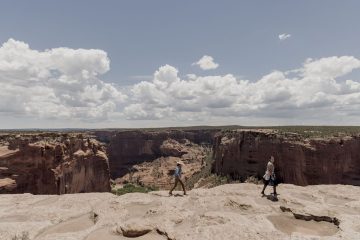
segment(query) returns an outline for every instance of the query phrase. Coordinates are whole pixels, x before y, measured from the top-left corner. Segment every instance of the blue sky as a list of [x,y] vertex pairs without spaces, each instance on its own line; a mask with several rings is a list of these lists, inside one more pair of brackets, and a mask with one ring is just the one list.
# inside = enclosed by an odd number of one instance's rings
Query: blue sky
[[[239,80],[247,80],[256,82],[274,70],[284,71],[300,69],[308,58],[318,59],[336,56],[352,56],[357,59],[360,55],[360,30],[356,27],[360,19],[358,12],[360,5],[359,1],[213,1],[79,1],[2,1],[0,12],[0,44],[7,42],[9,38],[29,44],[29,48],[40,52],[46,49],[60,48],[79,49],[99,49],[107,53],[111,68],[96,76],[101,82],[110,84],[129,97],[112,108],[111,112],[124,113],[126,107],[132,104],[137,104],[137,112],[144,110],[143,118],[137,116],[135,123],[132,117],[117,116],[115,121],[86,119],[70,114],[63,118],[50,117],[27,110],[23,113],[10,114],[7,109],[0,120],[5,128],[20,127],[105,127],[154,126],[206,124],[248,124],[254,122],[261,125],[274,124],[354,124],[359,120],[357,116],[344,117],[338,122],[329,121],[322,118],[305,118],[299,121],[293,120],[304,112],[290,112],[291,119],[278,119],[265,113],[259,104],[256,114],[243,115],[231,114],[231,122],[228,117],[212,119],[213,112],[208,110],[208,106],[193,101],[193,105],[200,104],[199,109],[193,113],[197,116],[204,114],[204,120],[197,119],[189,113],[179,119],[173,116],[180,109],[172,109],[170,114],[150,115],[146,109],[164,108],[164,103],[157,105],[138,106],[144,103],[144,99],[132,95],[131,89],[142,81],[152,81],[154,72],[166,64],[177,68],[179,79],[185,79],[187,74],[194,74],[198,76],[223,76],[230,74]],[[219,64],[218,68],[205,71],[193,64],[205,55],[212,56],[215,62]],[[346,76],[339,76],[339,81],[350,78],[356,82],[360,75],[356,65]],[[278,36],[283,33],[290,34],[288,39],[281,41]],[[66,109],[78,106],[66,103]],[[340,111],[349,114],[349,109]],[[219,116],[226,115],[229,111],[225,111]],[[165,108],[172,108],[171,102]],[[51,100],[57,105],[60,101]],[[3,76],[3,82],[9,82]],[[4,69],[0,74],[6,75]],[[323,114],[329,113],[327,109]]]

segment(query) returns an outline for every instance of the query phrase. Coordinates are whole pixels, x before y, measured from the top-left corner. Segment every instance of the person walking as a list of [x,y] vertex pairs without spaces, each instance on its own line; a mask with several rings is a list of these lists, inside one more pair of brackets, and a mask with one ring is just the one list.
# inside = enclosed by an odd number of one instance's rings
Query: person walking
[[172,195],[172,191],[176,188],[177,184],[180,183],[182,187],[184,194],[185,196],[186,194],[185,186],[181,179],[182,171],[182,162],[177,162],[177,166],[176,166],[174,175],[175,179],[175,182],[173,188],[169,191],[169,195]]
[[271,156],[268,163],[267,162],[267,166],[265,174],[263,177],[264,185],[263,189],[261,193],[263,195],[265,195],[265,192],[264,192],[266,188],[269,184],[273,186],[273,195],[275,196],[277,195],[276,188],[276,183],[275,169],[274,164],[275,160],[273,156]]

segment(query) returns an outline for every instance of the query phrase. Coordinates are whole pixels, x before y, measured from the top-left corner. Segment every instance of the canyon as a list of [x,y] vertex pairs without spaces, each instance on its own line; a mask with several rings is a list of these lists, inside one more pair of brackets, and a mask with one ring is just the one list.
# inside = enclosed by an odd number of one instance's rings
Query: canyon
[[99,140],[108,143],[107,150],[108,152],[111,175],[114,179],[127,173],[129,168],[135,164],[146,162],[150,162],[160,157],[168,156],[179,157],[183,155],[183,153],[177,151],[170,146],[168,150],[165,149],[163,143],[169,139],[188,144],[203,145],[211,146],[213,142],[214,136],[220,129],[208,130],[191,130],[187,131],[179,130],[166,130],[148,131],[144,130],[126,131],[121,131],[93,132]]
[[0,134],[0,193],[62,194],[67,193],[98,192],[109,192],[111,188],[110,184],[121,184],[132,183],[144,186],[150,186],[160,189],[167,189],[172,185],[173,179],[172,174],[177,162],[182,162],[184,166],[184,176],[189,188],[208,184],[198,184],[199,181],[206,182],[206,177],[212,174],[226,177],[228,182],[235,181],[243,182],[250,178],[262,179],[269,156],[275,156],[275,168],[277,177],[280,182],[305,186],[319,184],[347,184],[360,186],[360,133],[335,135],[323,137],[306,137],[302,134],[274,129],[249,129],[199,128],[195,129],[116,130],[87,130],[64,132],[27,132],[19,133],[7,132]]
[[[202,239],[247,239],[251,240],[270,239],[360,239],[360,203],[359,199],[360,173],[360,133],[347,134],[337,133],[327,136],[306,136],[300,133],[275,129],[229,129],[213,128],[206,129],[111,130],[54,132],[9,132],[0,134],[0,215],[0,240],[40,240],[65,239],[69,240],[122,239],[150,240],[155,239],[173,240]],[[279,196],[270,195],[267,188],[264,195],[259,194],[263,186],[258,181],[264,173],[265,167],[270,156],[274,156],[276,174],[281,183],[277,189]],[[173,196],[168,196],[168,189],[173,183],[173,171],[178,161],[182,162],[184,170],[183,177],[189,190],[187,195],[175,190]],[[146,193],[130,193],[120,196],[110,193],[115,186],[124,186],[128,183],[160,189]],[[220,182],[211,182],[214,178],[227,179]]]
[[94,132],[98,139],[107,142],[107,152],[109,157],[110,173],[112,179],[119,183],[133,182],[143,185],[156,187],[162,189],[166,189],[171,186],[172,175],[178,161],[182,162],[183,166],[184,177],[188,179],[199,172],[208,164],[205,160],[211,150],[215,134],[220,129],[206,130],[168,130],[146,131],[128,131],[106,132]]

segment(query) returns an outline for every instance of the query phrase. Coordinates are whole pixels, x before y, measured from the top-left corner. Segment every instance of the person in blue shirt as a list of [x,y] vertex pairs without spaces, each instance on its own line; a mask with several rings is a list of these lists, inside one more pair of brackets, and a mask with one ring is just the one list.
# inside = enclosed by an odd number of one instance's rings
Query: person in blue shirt
[[176,188],[177,184],[180,182],[181,185],[185,196],[186,194],[186,192],[184,184],[181,179],[182,171],[182,164],[181,162],[177,162],[177,166],[176,166],[174,175],[175,179],[175,183],[172,189],[170,190],[169,195],[172,195],[172,191]]

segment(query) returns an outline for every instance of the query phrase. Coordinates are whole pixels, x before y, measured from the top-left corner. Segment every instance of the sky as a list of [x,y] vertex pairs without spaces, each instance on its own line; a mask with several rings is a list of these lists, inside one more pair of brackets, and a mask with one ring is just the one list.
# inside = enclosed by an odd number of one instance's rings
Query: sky
[[291,1],[277,0],[221,1],[203,0],[191,1],[147,0],[63,1],[36,0],[32,1],[3,0],[0,9],[0,128],[122,128],[206,125],[360,125],[360,29],[356,27],[359,20],[360,1],[317,0]]

